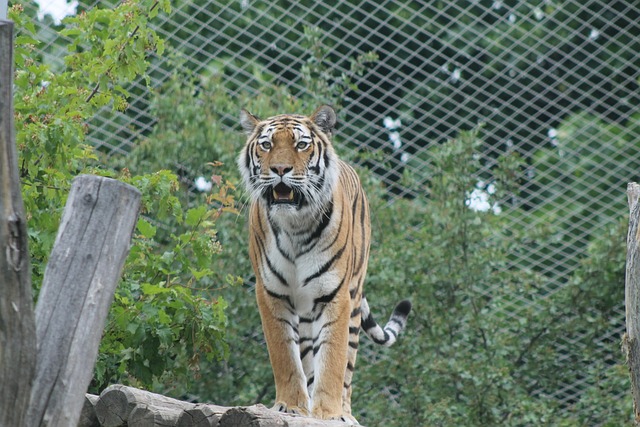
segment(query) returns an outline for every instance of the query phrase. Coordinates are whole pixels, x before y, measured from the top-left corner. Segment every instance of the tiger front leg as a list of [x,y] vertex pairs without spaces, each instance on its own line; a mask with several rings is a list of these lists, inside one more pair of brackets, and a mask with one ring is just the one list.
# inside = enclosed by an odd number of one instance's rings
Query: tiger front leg
[[295,316],[291,314],[287,306],[287,300],[279,299],[268,294],[262,282],[256,284],[256,295],[269,355],[276,385],[276,402],[273,409],[278,411],[303,415],[309,415],[309,397],[307,391],[305,376],[303,372],[298,343],[297,320]]
[[312,400],[312,416],[321,419],[331,419],[344,420],[342,400],[344,380],[347,362],[349,331],[350,304],[347,293],[346,298],[338,296],[324,307],[322,315],[313,324],[314,334],[314,382]]

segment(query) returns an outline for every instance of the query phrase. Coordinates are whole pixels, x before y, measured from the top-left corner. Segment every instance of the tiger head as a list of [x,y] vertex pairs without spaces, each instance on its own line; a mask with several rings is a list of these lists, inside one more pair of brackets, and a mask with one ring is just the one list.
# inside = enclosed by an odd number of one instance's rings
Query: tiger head
[[261,201],[271,210],[279,210],[308,213],[324,209],[332,196],[332,191],[339,173],[337,158],[330,140],[331,133],[336,123],[336,112],[329,106],[325,105],[318,108],[310,117],[299,115],[278,115],[262,121],[244,109],[240,113],[240,122],[248,137],[247,142],[238,159],[238,165],[244,181],[253,201]]

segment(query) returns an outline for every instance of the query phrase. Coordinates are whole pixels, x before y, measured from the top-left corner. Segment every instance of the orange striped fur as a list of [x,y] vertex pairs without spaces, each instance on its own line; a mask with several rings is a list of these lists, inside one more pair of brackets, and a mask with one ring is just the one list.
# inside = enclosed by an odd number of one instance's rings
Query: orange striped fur
[[353,169],[338,158],[329,139],[336,121],[336,114],[330,106],[322,106],[309,117],[298,115],[280,115],[262,121],[243,109],[240,123],[249,138],[237,162],[251,199],[249,252],[256,277],[256,296],[276,385],[276,410],[309,415],[322,419],[336,419],[358,424],[351,412],[351,385],[361,327],[378,344],[391,345],[405,325],[411,305],[407,300],[399,303],[385,327],[379,326],[371,315],[363,290],[368,260],[371,235],[368,203],[357,175]]

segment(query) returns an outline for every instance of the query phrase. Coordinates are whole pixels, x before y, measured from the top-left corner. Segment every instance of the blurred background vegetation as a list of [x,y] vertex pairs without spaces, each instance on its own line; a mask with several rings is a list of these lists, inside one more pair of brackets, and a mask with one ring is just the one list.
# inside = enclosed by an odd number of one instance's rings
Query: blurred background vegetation
[[398,299],[410,297],[414,306],[406,333],[392,349],[380,349],[364,338],[356,372],[353,405],[356,417],[366,426],[632,425],[632,405],[620,341],[624,326],[624,271],[627,216],[625,183],[640,180],[640,122],[638,80],[640,64],[640,12],[635,1],[574,1],[330,2],[174,1],[137,0],[119,3],[80,1],[75,14],[60,22],[48,14],[39,18],[37,3],[13,2],[11,17],[17,24],[15,110],[23,190],[28,213],[34,284],[38,288],[72,177],[87,172],[115,177],[139,187],[144,195],[142,216],[105,331],[91,392],[115,383],[126,383],[176,397],[225,405],[270,404],[275,392],[253,293],[253,279],[247,253],[246,198],[239,185],[235,159],[244,142],[236,117],[243,106],[262,118],[284,112],[311,113],[320,102],[336,105],[341,122],[334,142],[339,155],[357,165],[371,202],[374,237],[366,291],[376,314],[383,321]]

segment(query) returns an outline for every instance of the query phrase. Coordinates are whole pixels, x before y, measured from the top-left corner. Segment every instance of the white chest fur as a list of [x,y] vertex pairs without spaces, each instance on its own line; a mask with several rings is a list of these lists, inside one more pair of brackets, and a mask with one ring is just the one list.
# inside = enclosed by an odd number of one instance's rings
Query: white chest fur
[[311,313],[320,299],[334,291],[339,284],[341,278],[332,262],[335,258],[335,236],[340,226],[341,213],[333,209],[317,217],[293,218],[287,215],[278,215],[278,212],[271,212],[265,248],[269,262],[263,272],[265,286],[270,292],[287,297],[296,313],[301,316]]

